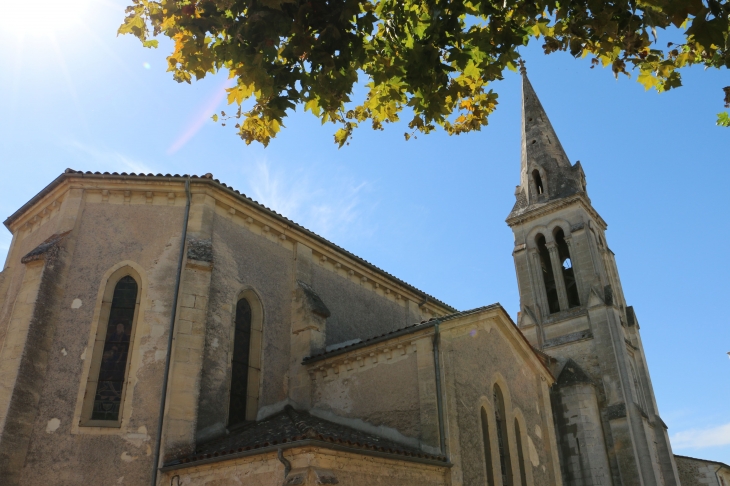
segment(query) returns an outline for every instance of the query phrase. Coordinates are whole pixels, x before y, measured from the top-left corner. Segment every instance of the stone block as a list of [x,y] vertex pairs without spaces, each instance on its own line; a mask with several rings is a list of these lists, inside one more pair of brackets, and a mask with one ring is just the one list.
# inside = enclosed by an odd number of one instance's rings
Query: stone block
[[195,306],[195,295],[187,293],[183,293],[181,296],[181,304],[180,302],[181,307],[194,308]]
[[194,322],[205,322],[205,311],[197,308],[181,308],[179,314],[179,319],[186,320]]
[[207,296],[197,295],[195,298],[195,308],[198,309],[205,310],[207,307],[208,300]]

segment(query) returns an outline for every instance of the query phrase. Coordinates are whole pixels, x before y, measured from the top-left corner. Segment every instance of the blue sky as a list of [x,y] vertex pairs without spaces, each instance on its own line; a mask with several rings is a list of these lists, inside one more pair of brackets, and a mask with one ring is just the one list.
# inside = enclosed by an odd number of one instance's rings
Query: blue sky
[[[338,150],[333,142],[334,128],[298,111],[286,121],[287,128],[266,148],[246,145],[228,128],[209,121],[214,111],[226,108],[223,100],[224,76],[191,84],[176,84],[165,70],[169,42],[154,50],[144,49],[134,38],[114,36],[123,15],[124,1],[70,0],[50,16],[5,16],[0,26],[0,146],[0,216],[7,217],[67,167],[82,170],[211,174],[215,177],[412,284],[462,310],[498,301],[514,316],[519,306],[512,256],[512,235],[504,220],[513,205],[520,163],[520,76],[510,73],[494,87],[501,103],[482,132],[454,137],[439,133],[404,141],[405,124],[388,127],[383,133],[361,128],[349,146]],[[684,73],[684,88],[657,96],[625,77],[616,82],[609,70],[589,69],[589,63],[561,53],[545,57],[538,45],[524,50],[529,76],[571,160],[580,160],[587,175],[589,196],[608,225],[607,240],[616,257],[626,297],[637,313],[661,416],[668,426],[675,452],[730,463],[730,328],[725,305],[729,294],[730,254],[724,247],[730,240],[730,130],[715,126],[715,114],[722,110],[722,87],[730,84],[729,72],[691,70]],[[5,255],[12,236],[0,229],[0,258]]]

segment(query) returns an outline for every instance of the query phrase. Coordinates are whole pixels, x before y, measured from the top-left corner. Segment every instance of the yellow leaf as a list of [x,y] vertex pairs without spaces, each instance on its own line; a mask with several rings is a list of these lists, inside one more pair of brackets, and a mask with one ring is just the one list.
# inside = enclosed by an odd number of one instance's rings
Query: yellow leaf
[[253,94],[253,85],[246,85],[240,84],[232,88],[227,88],[228,96],[227,98],[228,104],[233,104],[234,102],[240,105]]
[[645,88],[647,90],[657,86],[660,81],[649,72],[643,72],[638,76],[637,81],[642,84]]

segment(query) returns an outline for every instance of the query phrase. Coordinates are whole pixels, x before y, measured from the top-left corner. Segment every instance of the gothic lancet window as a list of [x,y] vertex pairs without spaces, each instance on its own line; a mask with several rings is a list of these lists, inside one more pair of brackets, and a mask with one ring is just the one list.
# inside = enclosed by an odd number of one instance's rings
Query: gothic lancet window
[[512,470],[508,439],[507,426],[505,414],[505,410],[503,396],[500,387],[495,384],[493,392],[493,398],[495,413],[496,429],[498,442],[500,465],[502,481],[502,486],[513,486]]
[[522,444],[522,440],[520,426],[518,420],[515,418],[514,424],[515,428],[515,438],[518,455],[518,461],[520,476],[521,486],[527,486],[527,482],[523,449]]
[[123,269],[112,275],[107,285],[102,302],[100,322],[96,334],[92,362],[89,375],[82,419],[84,426],[118,427],[121,423],[121,415],[130,358],[130,353],[139,301],[139,283]]
[[246,421],[247,398],[248,394],[249,362],[251,343],[252,311],[251,306],[247,299],[242,298],[237,302],[235,318],[235,331],[232,362],[232,369],[229,410],[229,427]]
[[486,466],[487,486],[495,486],[493,467],[492,463],[491,448],[487,413],[485,409],[481,407],[481,418],[482,434],[484,449],[484,457]]
[[538,169],[536,169],[532,171],[532,175],[535,186],[535,189],[538,195],[544,194],[544,190],[542,180],[540,173]]
[[560,311],[558,293],[555,278],[553,272],[549,250],[546,246],[546,242],[545,237],[541,234],[537,234],[536,241],[540,258],[541,268],[541,272],[542,274],[548,301],[549,311],[551,313],[555,313]]
[[563,275],[563,279],[565,284],[569,307],[576,307],[580,306],[579,296],[574,272],[568,246],[565,239],[563,229],[559,227],[555,232],[554,237],[556,242]]

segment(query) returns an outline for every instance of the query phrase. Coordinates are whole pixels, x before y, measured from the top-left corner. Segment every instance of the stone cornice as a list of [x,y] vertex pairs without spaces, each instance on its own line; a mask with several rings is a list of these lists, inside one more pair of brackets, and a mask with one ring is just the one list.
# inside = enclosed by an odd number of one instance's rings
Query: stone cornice
[[575,194],[564,198],[554,200],[532,209],[528,209],[516,215],[509,217],[505,220],[510,227],[526,223],[573,204],[577,204],[583,207],[605,230],[607,226],[607,224],[593,207],[583,194]]

